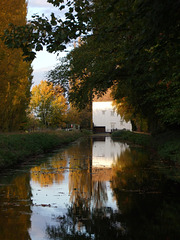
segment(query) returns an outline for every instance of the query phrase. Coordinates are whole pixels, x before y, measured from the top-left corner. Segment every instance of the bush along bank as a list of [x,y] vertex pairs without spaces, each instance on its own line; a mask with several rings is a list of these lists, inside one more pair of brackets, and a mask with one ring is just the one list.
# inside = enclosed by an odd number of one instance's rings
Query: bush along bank
[[86,135],[82,132],[76,131],[69,132],[61,131],[55,132],[38,132],[34,133],[14,134],[0,134],[0,169],[9,167],[21,162],[27,158],[33,156],[45,153],[53,149],[62,145],[67,144],[74,141],[80,137]]
[[156,159],[155,163],[157,168],[161,169],[162,173],[166,176],[166,178],[180,183],[180,131],[168,131],[164,133],[158,134],[154,136],[148,135],[146,134],[127,131],[119,131],[112,133],[112,138],[115,139],[119,139],[148,148],[150,150],[154,150],[150,152],[156,153]]

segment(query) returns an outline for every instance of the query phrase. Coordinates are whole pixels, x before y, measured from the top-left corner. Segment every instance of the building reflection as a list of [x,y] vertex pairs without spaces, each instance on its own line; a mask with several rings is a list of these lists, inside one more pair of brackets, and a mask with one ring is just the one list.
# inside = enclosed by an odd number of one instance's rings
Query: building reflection
[[[46,200],[50,198],[43,193],[48,186],[51,190],[51,203],[57,201],[57,198],[53,197],[54,192],[53,183],[63,188],[64,193],[68,187],[68,209],[66,205],[66,214],[59,215],[56,222],[47,228],[48,235],[53,237],[53,233],[57,234],[56,230],[61,233],[65,234],[64,239],[68,239],[69,236],[77,237],[75,234],[84,232],[91,234],[97,230],[96,222],[102,221],[98,225],[99,232],[97,236],[102,235],[105,233],[104,227],[106,226],[107,234],[109,225],[111,225],[111,234],[119,236],[124,233],[125,229],[120,223],[118,209],[115,196],[114,198],[110,182],[113,176],[113,168],[117,163],[117,159],[129,148],[127,144],[113,141],[109,138],[102,138],[94,139],[88,138],[85,140],[77,143],[68,148],[63,152],[56,154],[53,158],[37,167],[37,166],[31,169],[31,177],[33,182],[39,184],[34,193],[35,199],[37,195],[46,196]],[[43,198],[43,203],[34,201],[35,206],[45,206],[45,199]],[[61,208],[65,207],[65,205],[59,203],[59,207]],[[57,223],[60,219],[60,227],[57,228]],[[41,186],[41,192],[37,191]],[[72,235],[71,230],[75,231]]]
[[110,138],[100,137],[102,138],[87,139],[76,144],[71,146],[63,152],[57,154],[52,157],[51,160],[44,163],[31,169],[31,178],[34,183],[38,183],[42,187],[50,187],[55,183],[61,185],[65,181],[67,181],[64,176],[65,172],[69,172],[68,178],[69,198],[70,203],[79,206],[83,203],[86,207],[91,208],[89,207],[100,208],[106,206],[107,202],[111,202],[115,199],[109,199],[108,194],[108,187],[113,175],[113,168],[116,166],[117,169],[117,161],[124,152],[128,151],[129,148],[127,144],[119,142],[115,142]]
[[[108,201],[107,186],[108,182],[112,179],[112,169],[116,162],[118,158],[122,153],[128,149],[128,145],[123,143],[117,142],[112,141],[111,138],[107,138],[103,137],[103,138],[94,139],[90,142],[91,146],[91,153],[86,154],[87,151],[80,142],[78,149],[76,145],[76,151],[77,155],[73,155],[70,161],[70,169],[72,169],[69,176],[69,190],[71,198],[71,202],[75,203],[79,206],[78,201],[83,198],[87,206],[91,204],[94,208],[101,208],[106,205]],[[84,156],[88,156],[88,158],[80,159],[78,154],[80,151]]]
[[[60,225],[48,226],[46,231],[50,239],[104,239],[102,240],[119,239],[136,239],[149,239],[159,239],[159,235],[164,239],[179,239],[180,234],[178,226],[179,220],[178,208],[179,204],[178,199],[170,199],[159,192],[167,188],[162,185],[161,178],[163,177],[150,168],[150,162],[147,152],[140,148],[136,149],[125,144],[111,141],[110,139],[97,139],[88,143],[82,143],[69,149],[69,167],[70,171],[69,176],[69,183],[70,203],[67,209],[67,213],[56,218]],[[173,224],[169,224],[169,219],[172,219]],[[111,205],[114,199],[115,204]],[[88,150],[88,154],[86,156],[86,150]]]
[[[132,235],[136,239],[146,239],[147,236],[155,236],[154,239],[159,239],[159,235],[164,239],[179,239],[180,233],[178,226],[179,220],[179,198],[178,194],[173,198],[169,198],[170,194],[163,194],[171,188],[168,183],[164,182],[161,174],[158,174],[150,167],[151,163],[147,153],[141,148],[136,149],[120,142],[114,142],[109,138],[103,138],[89,139],[91,138],[70,146],[70,147],[48,159],[44,163],[39,166],[33,167],[30,172],[22,172],[10,179],[5,178],[1,181],[0,194],[0,239],[38,239],[61,239],[101,239],[105,240],[116,239],[131,239]],[[168,223],[170,218],[172,224]]]
[[116,239],[123,235],[126,229],[122,225],[119,219],[119,215],[117,205],[110,186],[110,182],[112,179],[113,173],[113,169],[112,169],[117,162],[118,157],[130,147],[123,143],[114,142],[109,138],[99,138],[97,139],[90,139],[85,142],[81,142],[77,145],[75,145],[68,149],[69,163],[69,188],[70,202],[67,214],[58,218],[59,220],[59,227],[47,226],[47,233],[52,239],[56,236],[62,239],[68,239],[72,237],[75,239],[92,239],[91,237],[99,239],[107,239],[107,235]]
[[115,164],[117,159],[121,154],[123,152],[127,149],[129,149],[128,145],[125,143],[117,142],[113,141],[110,137],[102,137],[100,138],[95,138],[93,142],[92,152],[92,156],[93,160],[92,161],[92,165],[95,169],[95,167],[99,168],[103,168],[107,169],[108,168],[112,168],[112,165]]

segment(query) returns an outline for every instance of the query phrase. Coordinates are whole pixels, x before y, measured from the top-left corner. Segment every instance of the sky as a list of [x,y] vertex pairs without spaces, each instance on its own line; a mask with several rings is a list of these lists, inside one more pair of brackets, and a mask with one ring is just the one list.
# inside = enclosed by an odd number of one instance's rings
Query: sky
[[[51,53],[51,54],[44,50],[39,52],[38,51],[36,58],[33,62],[32,64],[33,70],[33,85],[35,85],[39,84],[41,80],[46,80],[46,77],[45,77],[48,71],[53,69],[53,68],[59,61],[57,60],[61,57],[63,57],[68,53],[64,52],[60,53],[58,57],[57,58],[56,54]],[[59,12],[58,8],[53,7],[53,5],[49,3],[48,4],[46,0],[28,0],[28,12],[27,19],[29,20],[33,14],[37,14],[41,16],[44,13],[46,17],[50,16],[51,12],[53,12],[56,14],[54,15],[60,16],[60,10]],[[63,17],[63,13],[61,16],[62,17]]]

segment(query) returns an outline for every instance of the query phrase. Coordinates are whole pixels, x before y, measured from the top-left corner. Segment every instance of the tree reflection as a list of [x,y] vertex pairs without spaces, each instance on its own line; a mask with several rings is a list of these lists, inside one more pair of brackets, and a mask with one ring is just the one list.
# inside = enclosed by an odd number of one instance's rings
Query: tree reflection
[[62,157],[62,155],[63,154],[59,153],[50,158],[52,159],[50,164],[46,163],[44,163],[31,169],[31,179],[35,182],[39,183],[41,186],[42,187],[46,186],[51,185],[55,182],[57,183],[61,183],[64,179],[64,175],[65,168],[67,165],[67,161],[66,157]]
[[111,169],[107,169],[93,168],[92,163],[92,142],[81,142],[77,145],[73,146],[68,150],[69,162],[69,188],[70,200],[71,204],[66,215],[58,217],[59,224],[60,223],[58,227],[52,226],[47,226],[47,233],[50,238],[55,239],[55,238],[62,239],[119,239],[120,235],[125,237],[125,227],[122,226],[120,219],[121,215],[117,212],[113,211],[113,209],[105,206],[108,199],[107,188],[106,182],[111,179],[112,171]]
[[106,183],[101,181],[93,181],[93,185],[92,198],[94,208],[100,209],[101,208],[106,205],[107,199],[108,201],[107,190]]
[[78,202],[82,199],[84,199],[84,203],[85,203],[87,207],[89,204],[89,199],[90,199],[92,194],[91,189],[91,177],[89,173],[88,175],[88,170],[79,171],[75,171],[70,173],[69,178],[69,185],[70,201],[74,203],[78,206],[80,203]]
[[120,239],[126,239],[126,232],[125,228],[121,223],[121,214],[115,212],[110,208],[105,207],[100,209],[93,208],[91,211],[87,208],[82,208],[82,206],[76,206],[75,204],[68,208],[68,212],[66,215],[59,218],[59,227],[49,226],[46,231],[50,239],[74,239],[80,240],[82,239],[86,240],[91,239],[101,239],[105,240]]
[[30,207],[31,203],[30,196],[31,198],[31,189],[29,184],[30,178],[29,179],[29,174],[24,174],[24,175],[16,177],[11,183],[11,185],[5,186],[0,188],[0,239],[13,239],[11,240],[18,239],[30,239],[29,235],[28,230],[31,226],[30,215],[31,217],[31,211]]
[[125,229],[120,222],[120,214],[113,211],[113,209],[106,207],[106,203],[108,199],[107,188],[106,182],[110,180],[112,173],[111,169],[107,169],[93,168],[92,163],[92,144],[91,140],[86,142],[79,142],[78,145],[73,146],[68,150],[69,162],[69,188],[70,200],[71,204],[66,215],[58,217],[60,223],[58,227],[52,226],[48,226],[47,231],[49,237],[53,239],[55,238],[66,239],[118,239],[122,234],[124,237]]
[[[112,188],[118,188],[122,190],[136,191],[139,192],[149,191],[153,191],[157,188],[156,184],[159,177],[156,173],[156,177],[155,175],[155,171],[151,168],[149,167],[150,161],[147,153],[142,149],[138,149],[138,151],[133,148],[131,149],[127,149],[123,152],[121,154],[117,159],[115,164],[114,164],[112,169],[113,173],[112,182]],[[151,181],[151,184],[149,184],[149,181]]]
[[91,143],[90,139],[86,139],[85,142],[78,142],[78,144],[73,146],[69,149],[68,148],[69,162],[69,170],[70,168],[69,177],[69,187],[70,201],[78,206],[82,204],[83,201],[83,206],[87,207],[88,209],[89,205],[89,199],[91,198],[92,192],[91,187],[92,189],[91,174],[91,162],[92,156],[91,147]]
[[104,174],[105,169],[101,171],[98,168],[94,169],[92,165],[92,142],[89,141],[84,144],[84,142],[79,142],[78,146],[73,147],[70,149],[72,153],[70,156],[70,164],[69,185],[70,201],[77,206],[79,206],[83,200],[84,205],[88,208],[91,204],[92,201],[94,208],[99,208],[104,207],[108,199],[107,194],[106,181],[110,179],[110,175]]
[[164,179],[162,175],[155,171],[155,169],[151,166],[152,162],[148,157],[147,153],[144,152],[143,149],[133,149],[124,151],[118,159],[113,168],[113,176],[111,186],[116,197],[118,206],[122,213],[123,220],[128,228],[128,239],[145,239],[149,240],[154,239],[154,240],[165,239],[173,240],[180,239],[180,231],[178,225],[180,221],[180,217],[178,213],[180,209],[179,200],[179,196],[176,191],[175,195],[168,193],[169,189],[168,182]]
[[[143,149],[127,148],[123,150],[114,163],[112,169],[104,168],[105,169],[93,168],[92,163],[92,157],[90,153],[86,154],[82,144],[79,144],[74,151],[71,147],[71,153],[69,156],[69,166],[70,170],[69,179],[69,191],[71,203],[67,210],[66,214],[58,217],[59,226],[48,226],[46,230],[49,238],[54,239],[71,239],[84,240],[89,239],[108,240],[112,239],[131,240],[138,240],[142,239],[151,240],[165,240],[163,239],[173,240],[180,239],[180,231],[177,224],[180,222],[180,217],[178,213],[180,209],[179,202],[179,195],[169,197],[167,193],[167,183],[159,173],[151,167],[151,161],[146,153]],[[119,210],[115,211],[112,207],[107,207],[108,191],[106,181],[110,181],[110,185]]]

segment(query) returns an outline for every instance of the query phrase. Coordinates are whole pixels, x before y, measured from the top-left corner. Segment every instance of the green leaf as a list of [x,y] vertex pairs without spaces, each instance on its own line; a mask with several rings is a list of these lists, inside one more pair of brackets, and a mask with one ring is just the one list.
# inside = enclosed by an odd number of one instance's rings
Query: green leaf
[[41,44],[37,44],[35,49],[36,51],[40,51],[43,50],[43,46]]

